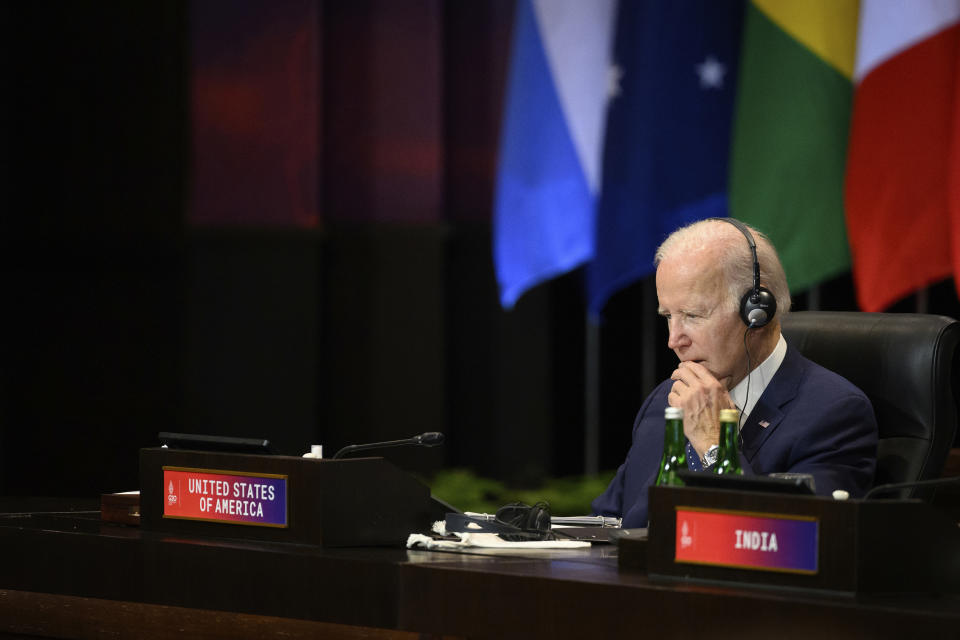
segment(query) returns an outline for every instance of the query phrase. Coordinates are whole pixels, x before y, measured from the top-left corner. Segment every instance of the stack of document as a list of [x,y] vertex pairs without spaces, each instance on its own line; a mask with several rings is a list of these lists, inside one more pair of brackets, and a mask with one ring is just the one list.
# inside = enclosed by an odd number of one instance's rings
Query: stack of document
[[[551,516],[551,527],[610,527],[619,528],[621,525],[621,518],[590,515],[582,516]],[[468,511],[463,514],[468,517],[483,521],[495,521],[495,515]]]
[[469,548],[486,548],[522,550],[537,549],[576,549],[590,547],[590,542],[571,540],[534,541],[512,542],[503,540],[496,533],[452,533],[452,539],[438,539],[422,534],[411,534],[407,539],[407,548],[420,548],[436,550],[455,550]]
[[561,517],[555,516],[551,517],[551,526],[556,527],[605,527],[620,528],[621,524],[621,518],[589,515],[590,516],[573,516]]

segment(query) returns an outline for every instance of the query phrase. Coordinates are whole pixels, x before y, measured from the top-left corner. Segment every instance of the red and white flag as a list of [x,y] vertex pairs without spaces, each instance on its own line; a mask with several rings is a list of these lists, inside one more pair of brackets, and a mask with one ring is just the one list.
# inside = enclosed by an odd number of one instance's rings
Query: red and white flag
[[845,196],[847,223],[859,307],[866,311],[878,311],[921,288],[960,272],[960,0],[864,0],[861,6],[855,75],[855,93],[848,154]]

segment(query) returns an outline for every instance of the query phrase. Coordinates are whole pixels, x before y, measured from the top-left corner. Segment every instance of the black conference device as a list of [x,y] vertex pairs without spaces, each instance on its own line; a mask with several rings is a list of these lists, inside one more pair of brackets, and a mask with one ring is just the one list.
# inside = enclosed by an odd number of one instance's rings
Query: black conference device
[[815,495],[813,491],[804,477],[783,478],[757,475],[718,475],[713,473],[679,470],[676,475],[683,480],[685,486],[715,489],[801,495]]
[[172,449],[184,449],[206,451],[259,454],[274,454],[269,440],[265,439],[210,435],[167,432],[160,432],[158,436],[161,446]]

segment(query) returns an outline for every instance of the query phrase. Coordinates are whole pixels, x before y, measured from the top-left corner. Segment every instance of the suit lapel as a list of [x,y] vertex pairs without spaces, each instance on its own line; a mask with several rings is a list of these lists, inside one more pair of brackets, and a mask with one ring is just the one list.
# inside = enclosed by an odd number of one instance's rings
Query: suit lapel
[[751,412],[741,431],[743,453],[748,461],[752,461],[757,452],[769,436],[779,425],[783,417],[782,407],[796,396],[803,371],[803,361],[798,352],[789,345],[783,361]]

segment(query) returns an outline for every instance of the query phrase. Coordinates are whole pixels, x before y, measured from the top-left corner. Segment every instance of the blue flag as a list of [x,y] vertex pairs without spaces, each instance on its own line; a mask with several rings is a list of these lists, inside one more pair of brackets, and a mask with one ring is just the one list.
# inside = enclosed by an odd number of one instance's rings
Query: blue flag
[[518,0],[494,204],[494,258],[502,305],[509,309],[528,288],[589,261],[593,257],[596,201],[600,181],[601,153],[614,15],[613,0]]
[[620,2],[614,53],[619,90],[614,92],[609,107],[604,146],[602,191],[598,207],[594,259],[588,271],[589,311],[598,315],[610,296],[621,288],[652,273],[655,248],[676,228],[697,219],[728,216],[727,196],[728,164],[742,18],[745,4],[740,0],[689,0],[684,1],[636,0]]

